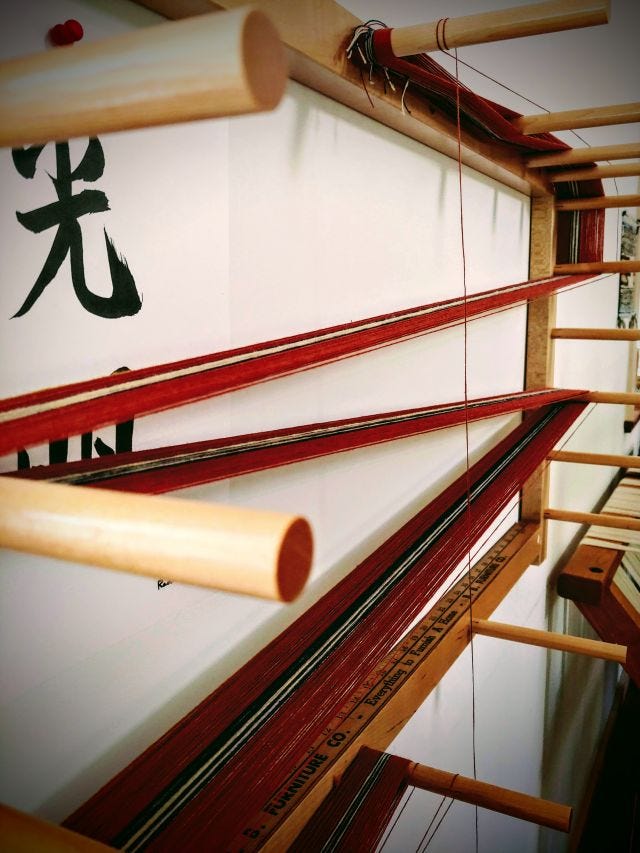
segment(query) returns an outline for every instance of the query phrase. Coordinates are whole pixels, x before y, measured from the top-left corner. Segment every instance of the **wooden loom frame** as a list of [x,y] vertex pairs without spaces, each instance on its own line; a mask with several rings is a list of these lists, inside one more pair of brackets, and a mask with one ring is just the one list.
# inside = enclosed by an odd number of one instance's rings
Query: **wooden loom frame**
[[[361,22],[332,0],[261,0],[255,5],[269,14],[279,27],[288,49],[292,78],[433,149],[457,160],[458,152],[457,128],[448,118],[409,94],[410,117],[400,111],[397,95],[385,93],[378,87],[365,93],[359,73],[346,59],[344,48],[354,29]],[[531,197],[530,279],[553,275],[555,258],[556,213],[552,183],[542,171],[524,166],[524,160],[500,143],[482,143],[462,131],[461,159],[464,164],[507,186]],[[544,541],[540,527],[543,508],[547,505],[548,469],[522,493],[522,518],[526,523],[519,535],[517,551],[510,558],[510,569],[473,608],[478,617],[487,618],[529,565],[544,558]],[[385,748],[400,728],[425,699],[470,640],[469,626],[464,620],[430,665],[419,685],[398,691],[397,699],[377,724],[367,729],[367,745]],[[553,345],[550,333],[555,324],[555,296],[530,303],[528,316],[525,390],[552,385],[553,370]],[[213,2],[206,0],[135,0],[143,5],[174,19],[220,9],[231,9],[245,4],[236,0]],[[332,777],[328,774],[283,827],[283,833],[269,840],[266,850],[293,837],[310,811],[332,784]],[[355,747],[341,759],[345,766],[355,753]]]

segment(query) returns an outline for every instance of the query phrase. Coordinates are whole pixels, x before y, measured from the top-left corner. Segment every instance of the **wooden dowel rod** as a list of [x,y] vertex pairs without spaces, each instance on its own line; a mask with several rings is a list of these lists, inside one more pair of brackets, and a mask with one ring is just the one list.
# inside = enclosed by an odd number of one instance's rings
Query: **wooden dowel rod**
[[627,274],[636,272],[640,272],[640,260],[621,260],[617,261],[576,263],[558,264],[554,267],[554,274],[559,275],[567,275],[587,273],[599,274],[604,273],[620,273]]
[[486,636],[562,651],[576,653],[611,661],[624,665],[626,662],[627,648],[621,645],[566,635],[559,633],[507,624],[490,620],[473,618],[472,623],[473,633]]
[[600,454],[566,451],[552,451],[547,458],[552,461],[613,466],[617,466],[623,468],[640,468],[640,457],[621,454]]
[[640,194],[629,194],[631,195],[608,196],[589,198],[557,200],[555,204],[556,211],[583,210],[587,210],[609,208],[634,207],[640,205]]
[[605,161],[640,157],[640,143],[625,143],[616,145],[587,147],[562,151],[549,154],[538,154],[528,157],[525,161],[526,166],[530,168],[538,168]]
[[640,175],[640,161],[635,160],[628,163],[621,163],[613,165],[596,166],[585,168],[564,170],[553,173],[549,173],[549,178],[552,183],[572,182],[582,180],[597,180],[606,178],[636,176]]
[[596,525],[620,529],[640,531],[640,519],[625,516],[600,513],[581,512],[551,508],[546,508],[543,513],[544,518],[550,520],[565,521],[583,524]]
[[574,327],[570,328],[555,328],[550,331],[551,338],[562,339],[593,340],[634,341],[640,340],[640,329],[615,329],[593,328],[583,328]]
[[104,853],[115,849],[99,842],[64,828],[40,819],[0,803],[0,849],[6,853],[34,853],[34,851],[46,851],[46,853]]
[[445,19],[446,23],[436,21],[394,29],[391,33],[391,46],[395,55],[399,57],[437,50],[444,46],[449,49],[466,45],[477,44],[602,24],[608,21],[608,0],[553,0],[518,7]]
[[272,109],[278,104],[286,86],[287,68],[283,45],[270,19],[260,11],[244,8],[173,22],[168,22],[100,41],[11,60],[0,64],[0,146],[17,146],[127,129]]
[[615,404],[640,406],[640,393],[632,392],[618,392],[592,391],[587,393],[584,399],[593,403]]
[[12,549],[192,584],[279,600],[290,601],[298,595],[307,579],[311,565],[312,537],[308,523],[302,518],[281,513],[206,504],[196,502],[2,477],[0,481],[0,546]]
[[408,779],[410,785],[448,797],[515,817],[568,833],[571,823],[572,809],[566,806],[477,780],[454,773],[437,769],[423,764],[414,763],[408,766]]
[[518,131],[525,134],[533,134],[553,131],[621,124],[640,121],[640,102],[626,103],[601,107],[591,107],[552,113],[545,113],[519,117],[511,121]]

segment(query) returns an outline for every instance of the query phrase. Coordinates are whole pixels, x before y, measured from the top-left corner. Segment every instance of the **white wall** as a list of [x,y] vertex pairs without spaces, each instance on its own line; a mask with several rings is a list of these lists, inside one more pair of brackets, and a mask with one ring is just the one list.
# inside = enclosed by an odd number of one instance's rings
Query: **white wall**
[[[7,200],[0,211],[0,250],[4,264],[0,308],[0,395],[109,372],[124,362],[131,368],[240,345],[457,295],[462,289],[456,163],[293,83],[275,114],[102,137],[108,167],[98,185],[109,195],[111,211],[83,223],[93,282],[105,279],[102,227],[106,225],[144,292],[143,310],[135,317],[111,322],[88,316],[74,298],[66,264],[26,317],[10,319],[38,273],[53,234],[30,235],[15,222],[15,212],[52,201],[52,187],[41,170],[32,183],[17,176],[8,151],[0,152],[0,173]],[[308,516],[316,534],[316,554],[311,585],[300,602],[288,607],[174,585],[158,591],[154,582],[7,552],[1,554],[2,754],[0,800],[56,820],[63,818],[231,673],[427,500],[463,470],[464,431],[456,429],[183,492],[185,498],[296,510]],[[612,668],[572,661],[483,638],[475,643],[476,752],[479,777],[498,784],[578,801],[610,695]],[[145,447],[463,398],[463,330],[454,329],[135,423],[134,448]],[[465,168],[463,189],[468,289],[474,291],[527,278],[529,199]],[[402,754],[463,773],[472,772],[471,664],[467,653],[455,665],[393,747]],[[3,55],[39,49],[48,26],[72,16],[82,20],[88,39],[151,22],[154,16],[127,4],[56,0],[54,16],[45,0],[28,0],[22,19],[2,8]],[[520,388],[523,376],[525,311],[517,308],[469,325],[469,394],[477,396]],[[537,627],[580,626],[572,608],[557,603],[548,574],[575,531],[552,527],[548,563],[531,569],[499,609],[498,618]],[[571,358],[558,357],[557,384],[616,389],[626,382],[626,354],[614,345],[569,345]],[[563,840],[523,823],[482,812],[479,849],[491,851],[562,849]],[[560,297],[561,325],[614,324],[616,301],[614,279]],[[572,468],[553,472],[553,500],[590,510],[607,486],[612,471],[586,475]],[[587,417],[570,446],[612,451],[622,450],[621,411],[601,407]],[[474,810],[456,803],[443,823],[432,849],[450,852],[473,849]],[[422,833],[438,801],[417,795],[388,849],[407,850]],[[471,427],[472,456],[481,454],[518,421],[501,418]],[[31,452],[33,461],[47,461],[45,448]],[[609,220],[612,252],[617,218]]]

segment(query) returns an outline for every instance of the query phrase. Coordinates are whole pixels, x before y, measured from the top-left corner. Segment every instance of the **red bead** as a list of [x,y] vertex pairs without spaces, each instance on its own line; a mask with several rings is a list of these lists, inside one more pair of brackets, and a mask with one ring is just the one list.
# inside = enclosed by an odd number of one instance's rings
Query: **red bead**
[[48,35],[52,44],[58,46],[69,44],[69,36],[64,25],[59,23],[50,29]]
[[65,22],[64,27],[66,31],[70,37],[70,41],[73,42],[81,40],[84,34],[83,27],[76,19],[70,19]]

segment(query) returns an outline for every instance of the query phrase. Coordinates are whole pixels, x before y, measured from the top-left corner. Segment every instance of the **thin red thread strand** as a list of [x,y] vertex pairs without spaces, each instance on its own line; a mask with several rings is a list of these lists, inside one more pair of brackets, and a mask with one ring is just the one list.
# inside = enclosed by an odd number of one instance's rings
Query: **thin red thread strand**
[[[464,302],[465,307],[464,324],[464,347],[463,351],[464,365],[465,429],[465,451],[467,490],[468,542],[469,549],[467,559],[467,574],[469,585],[471,587],[471,536],[470,507],[471,485],[469,477],[469,430],[468,407],[468,327],[466,307],[467,303],[466,258],[464,228],[461,127],[459,74],[458,63],[458,51],[455,47],[456,112],[458,167],[460,238],[461,248]],[[469,623],[471,674],[472,749],[473,778],[477,780],[476,729],[476,702],[475,679],[474,634],[472,629],[473,621],[473,609],[472,596],[469,596],[469,605],[468,609]],[[476,804],[475,809],[475,847],[477,852],[479,844],[478,821],[478,808]]]
[[[464,556],[463,517],[452,528],[452,540],[440,543],[428,552],[418,569],[405,579],[394,600],[399,606],[382,610],[377,620],[369,618],[349,641],[349,650],[343,642],[339,653],[323,665],[284,710],[268,720],[259,735],[218,774],[215,783],[189,803],[149,849],[165,849],[175,843],[184,846],[184,837],[190,838],[188,849],[200,849],[213,836],[221,840],[242,829],[243,815],[259,810],[273,788],[273,779],[282,779],[304,754],[304,750],[340,708],[346,694],[353,691],[402,632],[420,612],[422,605],[441,584],[451,565],[457,565]],[[295,634],[299,629],[309,643],[332,619],[332,610],[342,610],[346,599],[353,601],[359,589],[365,589],[394,554],[403,552],[426,519],[425,511],[438,517],[464,485],[458,480],[388,541],[295,624],[246,665],[232,680],[213,694],[67,822],[78,830],[108,840],[131,820],[147,800],[151,800],[215,735],[233,720],[239,708],[297,657]],[[563,407],[546,430],[531,441],[529,458],[513,460],[497,482],[486,490],[485,505],[479,505],[475,524],[479,534],[487,516],[497,515],[505,493],[516,494],[524,477],[528,476],[585,405],[573,402]],[[473,468],[479,476],[515,440],[514,436],[529,433],[522,425]],[[241,800],[245,807],[240,814],[230,805]]]
[[[214,359],[230,358],[274,346],[286,346],[329,331],[344,330],[382,318],[376,317],[311,332],[172,363],[134,370],[126,374],[113,375],[29,393],[0,401],[0,412],[8,413],[26,407],[55,402],[59,405],[50,411],[17,417],[0,424],[0,456],[22,448],[80,433],[128,419],[169,409],[339,360],[460,324],[460,307],[448,308],[446,301],[380,316],[385,319],[400,318],[390,326],[353,333],[357,340],[341,338],[319,343],[310,343],[292,352],[288,350],[249,361],[208,370],[192,375],[168,379],[162,377],[171,371],[208,364]],[[571,289],[594,281],[593,275],[558,276],[529,285],[509,304],[500,290],[486,291],[480,302],[474,301],[474,316],[488,316],[562,289]],[[71,395],[96,393],[116,385],[122,386],[123,390],[77,403],[65,402]],[[404,316],[425,307],[438,308],[438,315],[414,318]],[[131,382],[153,377],[153,383],[141,388],[130,388]]]
[[[286,465],[445,429],[463,424],[465,420],[474,421],[535,409],[584,395],[584,391],[550,390],[534,397],[513,395],[513,399],[481,398],[470,402],[495,399],[495,403],[465,411],[456,408],[461,404],[451,403],[457,410],[414,420],[393,420],[388,424],[326,436],[312,437],[290,445],[285,443],[287,436],[319,429],[341,428],[368,419],[395,418],[411,412],[427,412],[431,409],[442,409],[442,404],[415,410],[404,410],[330,422],[304,425],[277,430],[146,450],[13,471],[1,476],[13,476],[25,479],[49,480],[115,490],[151,494],[158,494]],[[211,459],[170,462],[171,458],[212,451],[223,452],[228,447],[230,455]],[[231,452],[235,446],[251,442],[262,442],[279,438],[283,443],[273,447],[249,449],[235,455]],[[148,470],[127,470],[160,460],[164,467]],[[93,482],[91,476],[100,476]]]

